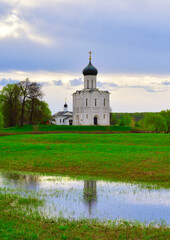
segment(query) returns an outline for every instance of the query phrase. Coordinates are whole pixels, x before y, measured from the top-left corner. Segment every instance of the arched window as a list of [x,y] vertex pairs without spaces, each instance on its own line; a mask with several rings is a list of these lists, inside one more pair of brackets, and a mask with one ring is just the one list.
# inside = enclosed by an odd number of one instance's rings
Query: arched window
[[88,99],[86,97],[86,106],[88,106]]
[[104,97],[104,106],[106,106],[106,99]]
[[86,118],[88,119],[88,114],[86,114]]
[[103,116],[104,120],[105,118],[105,113]]
[[89,88],[89,80],[87,80],[87,88]]
[[97,98],[95,98],[95,106],[97,106]]

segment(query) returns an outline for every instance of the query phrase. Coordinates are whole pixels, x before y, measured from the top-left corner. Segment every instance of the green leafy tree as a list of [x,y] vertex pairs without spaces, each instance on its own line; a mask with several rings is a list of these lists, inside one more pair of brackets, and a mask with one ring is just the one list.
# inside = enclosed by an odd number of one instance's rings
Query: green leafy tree
[[165,110],[167,111],[164,110],[160,112],[161,116],[163,116],[166,120],[167,127],[168,129],[167,131],[169,134],[170,130],[170,110]]
[[[34,101],[34,110],[32,118],[32,124],[35,124],[43,122],[43,123],[49,121],[49,120],[51,117],[51,112],[48,105],[45,101],[40,101],[39,99],[35,98]],[[30,115],[32,106],[32,102],[31,100],[27,100],[25,106],[25,118],[28,123],[30,119]]]
[[118,124],[118,120],[115,113],[112,113],[111,116],[111,122],[110,120],[111,125],[115,125]]
[[145,115],[144,122],[144,127],[145,129],[150,131],[153,132],[167,132],[168,130],[168,129],[167,125],[166,120],[162,115],[157,113],[158,114],[153,113],[149,113]]
[[123,115],[121,119],[119,121],[119,125],[122,126],[130,126],[131,124],[131,118],[129,114],[124,114],[126,115]]
[[136,127],[140,129],[144,129],[144,119],[145,118],[141,119],[135,123],[135,127]]
[[[1,102],[0,103],[0,131],[2,129],[4,121],[3,122],[3,118],[2,109]],[[1,98],[0,100],[1,101]]]
[[134,128],[136,124],[134,116],[133,117],[132,115],[131,120],[130,126],[133,128]]
[[0,94],[0,98],[1,98],[3,103],[2,104],[2,114],[3,112],[5,126],[15,126],[19,118],[20,110],[21,106],[19,98],[20,94],[20,89],[17,84],[8,84],[7,86],[3,87],[3,88]]

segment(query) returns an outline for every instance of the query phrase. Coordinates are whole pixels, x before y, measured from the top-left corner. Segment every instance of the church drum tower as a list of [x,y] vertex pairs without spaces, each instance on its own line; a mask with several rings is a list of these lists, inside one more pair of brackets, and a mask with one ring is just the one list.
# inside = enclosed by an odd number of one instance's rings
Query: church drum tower
[[79,91],[78,89],[74,94],[73,92],[73,125],[110,125],[110,111],[109,96],[109,92],[107,91],[101,91],[98,89],[96,87],[97,78],[98,70],[92,65],[91,60],[91,52],[89,52],[89,63],[86,68],[85,67],[83,71],[84,79],[84,89]]

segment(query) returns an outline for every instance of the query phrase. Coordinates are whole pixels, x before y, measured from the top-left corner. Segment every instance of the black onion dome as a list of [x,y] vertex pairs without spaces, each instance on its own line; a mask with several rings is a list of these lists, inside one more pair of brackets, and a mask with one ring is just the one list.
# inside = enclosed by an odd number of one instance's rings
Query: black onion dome
[[65,107],[69,106],[65,103],[64,106]]
[[91,60],[90,60],[88,65],[83,69],[83,74],[84,76],[89,75],[95,75],[95,77],[98,73],[98,70],[92,65]]

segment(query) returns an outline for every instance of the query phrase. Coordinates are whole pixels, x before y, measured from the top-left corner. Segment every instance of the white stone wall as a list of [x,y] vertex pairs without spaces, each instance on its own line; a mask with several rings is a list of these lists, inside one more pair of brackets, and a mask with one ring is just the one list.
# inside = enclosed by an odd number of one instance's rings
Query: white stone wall
[[69,120],[72,120],[74,118],[70,117],[66,119],[65,118],[67,117],[60,116],[55,118],[54,117],[55,121],[50,121],[54,124],[59,125],[69,125]]
[[56,125],[65,125],[65,121],[64,123],[63,119],[64,121],[64,117],[60,116],[55,118],[56,120]]
[[66,119],[65,120],[65,125],[70,125],[69,121],[74,119],[71,117]]
[[[110,111],[109,96],[109,92],[107,91],[100,91],[97,89],[85,89],[81,91],[75,91],[77,92],[73,94],[73,125],[94,125],[94,117],[97,117],[97,125],[110,125]],[[84,76],[87,81],[87,77],[89,78],[89,76],[88,76]],[[105,105],[104,103],[105,100]]]

